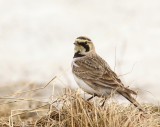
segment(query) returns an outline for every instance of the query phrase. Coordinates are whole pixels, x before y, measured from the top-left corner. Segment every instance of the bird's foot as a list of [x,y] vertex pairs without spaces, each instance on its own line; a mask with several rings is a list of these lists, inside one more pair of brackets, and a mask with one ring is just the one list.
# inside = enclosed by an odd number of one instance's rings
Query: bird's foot
[[94,94],[89,98],[86,100],[89,101],[95,97],[96,96],[98,95]]

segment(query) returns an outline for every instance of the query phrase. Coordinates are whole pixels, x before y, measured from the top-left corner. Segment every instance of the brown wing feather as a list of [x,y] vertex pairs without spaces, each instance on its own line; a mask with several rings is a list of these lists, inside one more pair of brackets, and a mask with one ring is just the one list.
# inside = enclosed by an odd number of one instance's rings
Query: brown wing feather
[[[121,81],[118,77],[111,69],[107,63],[99,56],[96,54],[90,54],[92,55],[85,56],[85,58],[78,60],[75,61],[75,64],[79,67],[73,67],[74,71],[74,74],[78,77],[82,79],[86,82],[92,81],[93,83],[93,84],[89,86],[93,88],[93,89],[97,89],[96,88],[94,85],[94,84],[98,84],[99,86],[108,88],[117,89],[117,88],[122,90],[120,91],[124,91],[127,92],[131,94],[136,94],[135,92],[127,88],[125,88]],[[91,84],[90,82],[88,85]]]
[[95,54],[91,54],[91,56],[89,55],[84,57],[86,58],[75,61],[75,63],[78,67],[73,68],[74,70],[74,72],[78,77],[84,79],[82,80],[88,79],[95,80],[95,79],[100,81],[104,83],[105,86],[105,84],[110,85],[115,84],[115,87],[123,86],[120,80],[121,79],[118,79],[117,75],[112,71],[107,63],[100,57]]

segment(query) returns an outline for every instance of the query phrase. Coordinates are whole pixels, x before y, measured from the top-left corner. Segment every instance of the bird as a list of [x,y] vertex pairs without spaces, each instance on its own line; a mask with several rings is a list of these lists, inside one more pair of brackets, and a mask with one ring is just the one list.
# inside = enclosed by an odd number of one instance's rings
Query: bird
[[112,71],[112,70],[106,61],[97,54],[95,48],[94,44],[91,39],[85,36],[80,36],[75,39],[74,46],[74,54],[72,62],[72,70],[73,76],[76,82],[81,89],[85,92],[92,95],[88,100],[87,98],[88,101],[96,96],[98,97],[102,97],[106,98],[112,94],[113,92],[122,96],[132,103],[135,107],[137,107],[140,111],[144,111],[140,104],[139,104],[133,96],[133,95],[137,95],[137,93],[129,88],[124,86],[124,85],[120,79],[114,71]]

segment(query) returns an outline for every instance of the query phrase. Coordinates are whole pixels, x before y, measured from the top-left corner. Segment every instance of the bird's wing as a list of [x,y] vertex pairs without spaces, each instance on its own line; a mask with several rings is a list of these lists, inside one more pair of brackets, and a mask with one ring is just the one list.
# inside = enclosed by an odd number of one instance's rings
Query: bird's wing
[[105,60],[104,60],[99,56],[96,54],[91,55],[93,56],[85,56],[84,58],[77,60],[74,62],[76,65],[74,68],[73,66],[74,74],[85,82],[92,88],[96,90],[97,89],[101,87],[105,88],[109,88],[114,90],[122,92],[126,92],[130,94],[134,94],[136,95],[137,93],[125,87],[124,86],[123,84],[116,74],[116,73],[113,72]]
[[117,75],[111,70],[109,66],[100,56],[96,55],[92,56],[85,56],[85,58],[80,60],[75,61],[75,64],[78,66],[74,68],[74,71],[75,75],[82,79],[83,79],[83,81],[88,83],[93,85],[98,85],[102,87],[109,87],[113,89],[120,88],[118,87],[123,87],[123,85]]

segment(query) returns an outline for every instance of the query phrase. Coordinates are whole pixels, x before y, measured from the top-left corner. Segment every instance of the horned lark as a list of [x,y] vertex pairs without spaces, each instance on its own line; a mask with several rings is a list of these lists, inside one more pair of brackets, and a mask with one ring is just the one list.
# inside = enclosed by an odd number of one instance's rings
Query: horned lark
[[86,92],[94,96],[102,97],[106,98],[108,96],[114,91],[116,91],[114,92],[121,95],[124,97],[136,106],[139,110],[143,111],[143,110],[140,105],[132,96],[132,94],[134,95],[138,94],[137,93],[130,89],[124,86],[123,84],[116,74],[116,73],[113,72],[105,60],[104,60],[96,53],[95,48],[93,43],[89,38],[82,36],[81,36],[77,38],[76,39],[74,43],[75,47],[74,51],[75,50],[74,56],[72,64],[72,70],[75,80],[81,89]]

